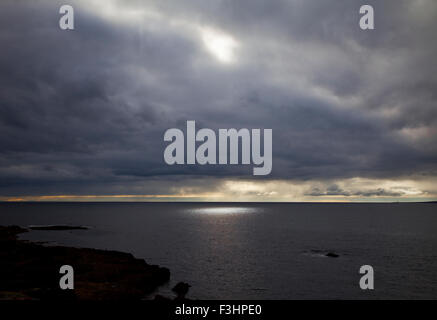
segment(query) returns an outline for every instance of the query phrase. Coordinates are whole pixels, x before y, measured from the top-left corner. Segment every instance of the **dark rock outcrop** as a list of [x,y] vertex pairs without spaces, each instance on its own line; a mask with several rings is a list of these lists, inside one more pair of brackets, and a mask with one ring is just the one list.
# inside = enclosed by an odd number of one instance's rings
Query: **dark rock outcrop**
[[[17,240],[17,234],[28,231],[19,227],[0,227],[0,299],[82,300],[139,300],[169,280],[170,274],[169,270],[155,265],[149,265],[142,259],[138,259],[128,253],[92,249],[64,247],[60,246],[49,247],[38,244]],[[75,290],[60,290],[59,285],[60,276],[59,270],[62,265],[71,265],[74,269]]]

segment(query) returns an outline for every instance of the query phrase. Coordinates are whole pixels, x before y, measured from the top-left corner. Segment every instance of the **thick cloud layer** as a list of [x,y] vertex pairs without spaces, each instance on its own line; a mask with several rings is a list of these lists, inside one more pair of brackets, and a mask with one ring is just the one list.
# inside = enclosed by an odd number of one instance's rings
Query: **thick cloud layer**
[[[384,196],[397,197],[406,193],[374,187],[366,190],[343,190],[335,182],[355,178],[389,180],[435,181],[437,165],[437,66],[434,62],[437,50],[434,32],[437,28],[437,2],[430,0],[366,1],[375,7],[376,31],[363,31],[358,27],[360,1],[257,1],[252,0],[234,1],[115,1],[69,1],[75,9],[75,31],[63,31],[58,27],[60,0],[19,1],[3,0],[0,5],[0,196],[59,194],[152,194],[222,192],[228,180],[276,180],[298,185],[310,181],[325,182],[324,187],[314,185],[301,192],[309,196],[341,195],[363,197]],[[197,128],[273,128],[273,171],[269,177],[251,178],[252,166],[167,166],[163,159],[165,129],[174,127],[184,129],[187,120],[196,120]],[[232,61],[221,61],[206,45],[204,35],[209,30],[233,40]]]

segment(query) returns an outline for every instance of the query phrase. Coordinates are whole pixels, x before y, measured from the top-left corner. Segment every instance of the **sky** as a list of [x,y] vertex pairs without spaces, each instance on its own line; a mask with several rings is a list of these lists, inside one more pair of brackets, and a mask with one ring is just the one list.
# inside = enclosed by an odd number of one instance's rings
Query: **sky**
[[[61,30],[59,8],[66,2],[55,0],[1,0],[0,8],[0,200],[9,201],[380,201],[437,201],[437,40],[437,2],[433,0],[325,0],[237,0],[207,1],[69,0],[75,11],[75,30]],[[273,169],[269,176],[252,176],[253,165],[167,165],[164,160],[164,132],[170,128],[185,129],[187,120],[196,120],[196,128],[267,128],[273,130]],[[359,7],[368,3],[375,8],[375,30],[362,31],[359,27]]]

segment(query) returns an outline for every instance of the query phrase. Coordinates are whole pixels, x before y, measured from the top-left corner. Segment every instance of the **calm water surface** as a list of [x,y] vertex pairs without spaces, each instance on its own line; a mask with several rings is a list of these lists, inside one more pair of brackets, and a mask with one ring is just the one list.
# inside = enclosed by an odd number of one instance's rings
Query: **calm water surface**
[[[23,239],[45,241],[55,244],[116,250],[130,252],[152,264],[158,264],[171,269],[171,283],[160,291],[166,293],[173,284],[179,281],[185,281],[192,284],[189,297],[201,299],[353,299],[383,298],[396,299],[414,298],[437,299],[437,204],[303,204],[173,203],[4,203],[0,205],[0,225],[21,225],[71,224],[90,226],[90,230],[58,231],[34,231],[21,235]],[[375,272],[375,291],[362,291],[359,287],[359,267],[366,264],[373,265]],[[328,258],[324,256],[328,252],[338,253],[340,258]],[[74,265],[73,260],[64,263]]]

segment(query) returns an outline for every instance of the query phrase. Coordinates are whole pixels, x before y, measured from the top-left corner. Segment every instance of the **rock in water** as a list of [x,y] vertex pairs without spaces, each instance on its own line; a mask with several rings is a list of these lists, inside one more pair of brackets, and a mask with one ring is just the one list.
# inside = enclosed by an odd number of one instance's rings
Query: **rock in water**
[[338,254],[331,252],[329,252],[325,255],[328,257],[334,258],[338,258],[340,256]]
[[73,230],[87,230],[88,228],[84,226],[79,226],[59,225],[43,225],[39,226],[35,225],[30,225],[32,226],[27,227],[32,230],[39,230],[54,231]]
[[183,282],[179,282],[179,283],[174,286],[176,287],[173,287],[172,291],[176,293],[179,299],[180,298],[184,298],[188,291],[191,286],[188,284]]

